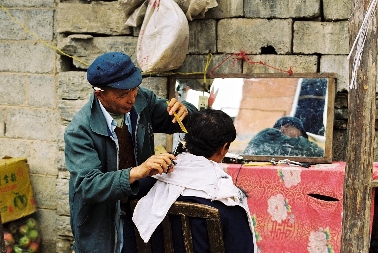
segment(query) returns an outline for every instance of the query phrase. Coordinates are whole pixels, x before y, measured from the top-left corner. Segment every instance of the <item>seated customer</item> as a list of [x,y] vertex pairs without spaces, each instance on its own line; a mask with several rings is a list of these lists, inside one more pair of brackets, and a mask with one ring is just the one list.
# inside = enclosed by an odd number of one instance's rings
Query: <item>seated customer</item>
[[[222,226],[223,236],[226,252],[230,253],[241,252],[246,253],[257,252],[252,224],[247,203],[247,196],[243,191],[233,184],[232,178],[223,170],[220,164],[228,150],[230,144],[236,137],[236,131],[231,118],[224,112],[217,110],[205,109],[191,115],[186,126],[188,131],[185,137],[187,151],[177,155],[175,171],[171,173],[154,176],[157,180],[146,196],[140,199],[136,207],[132,218],[144,242],[150,241],[153,245],[153,252],[163,252],[158,246],[160,240],[155,240],[159,235],[159,225],[172,205],[176,200],[200,203],[215,207],[219,210]],[[204,253],[209,251],[209,246],[207,240],[207,232],[205,222],[201,219],[191,219],[194,252]],[[173,234],[175,252],[183,252],[183,244],[179,239],[181,231]],[[139,183],[143,189],[146,180]],[[125,239],[125,245],[130,241],[130,237]],[[124,230],[126,235],[131,231]],[[123,252],[134,252],[131,250]]]
[[324,150],[315,143],[310,141],[301,121],[299,118],[286,116],[281,118],[274,124],[273,128],[267,128],[261,131],[251,139],[243,153],[246,155],[264,155],[287,156],[324,157]]

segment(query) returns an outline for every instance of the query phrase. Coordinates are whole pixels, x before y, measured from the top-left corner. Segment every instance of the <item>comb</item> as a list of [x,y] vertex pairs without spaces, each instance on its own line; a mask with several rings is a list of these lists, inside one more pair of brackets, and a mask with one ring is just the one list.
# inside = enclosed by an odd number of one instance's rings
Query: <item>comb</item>
[[[174,115],[174,116],[179,125],[181,129],[184,133],[188,133],[188,132],[182,122],[179,117],[175,112]],[[169,101],[166,101],[168,105],[169,105]]]

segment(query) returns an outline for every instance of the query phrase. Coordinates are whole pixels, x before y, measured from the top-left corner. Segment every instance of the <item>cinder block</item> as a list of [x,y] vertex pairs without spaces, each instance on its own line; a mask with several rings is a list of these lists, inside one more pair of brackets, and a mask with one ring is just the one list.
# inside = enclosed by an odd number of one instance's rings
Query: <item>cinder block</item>
[[298,21],[294,23],[293,53],[300,54],[312,54],[316,53],[323,54],[349,54],[349,42],[348,23],[347,21],[333,22],[324,22],[302,21]]
[[0,64],[0,72],[8,72],[31,73],[40,74],[51,73],[54,69],[55,51],[47,47],[43,44],[39,42],[19,41],[14,41],[12,42],[8,42],[0,43],[0,62],[8,64]]
[[59,101],[58,102],[58,107],[61,119],[64,121],[70,122],[77,111],[79,111],[84,105],[87,101],[88,100],[61,100]]
[[70,71],[68,72],[60,72],[58,76],[58,107],[61,118],[66,121],[70,121],[74,115],[88,100],[93,91],[92,87],[89,83],[86,78],[86,72],[80,71]]
[[241,61],[235,59],[234,55],[230,54],[219,54],[210,56],[211,55],[187,55],[187,56],[182,65],[177,71],[182,73],[204,74],[206,67],[208,59],[211,62],[207,68],[207,74],[214,73],[222,74],[237,73],[242,73]]
[[54,12],[51,8],[51,10],[47,9],[32,9],[26,11],[26,26],[28,30],[32,32],[33,34],[28,34],[27,35],[27,39],[30,40],[37,40],[37,38],[32,35],[34,34],[39,37],[41,39],[45,41],[51,42],[53,39],[54,17]]
[[57,163],[58,163],[57,167],[60,173],[61,172],[65,172],[67,171],[65,163],[65,156],[64,151],[59,151],[57,155],[58,156],[57,159]]
[[94,37],[90,35],[76,34],[74,35],[70,35],[66,38],[59,41],[58,46],[63,52],[73,57],[73,64],[77,67],[83,69],[87,69],[90,64],[100,55],[107,52],[112,52],[116,51],[123,52],[130,56],[131,60],[137,65],[136,51],[138,38],[131,36],[122,36],[100,37]]
[[[0,152],[0,156],[1,158],[5,156],[18,157],[23,157],[27,158],[30,157],[30,153],[31,141],[20,139],[3,138],[1,139]],[[3,132],[6,128],[2,128],[4,129]],[[5,122],[5,118],[3,118],[4,120]],[[5,132],[4,135],[5,137]]]
[[223,19],[218,22],[218,52],[225,53],[231,53],[244,51],[248,54],[260,54],[263,47],[272,46],[277,54],[286,54],[291,53],[292,27],[292,19],[276,19],[272,20],[262,19],[250,19],[242,18],[240,19]]
[[189,48],[188,53],[204,54],[211,52],[216,52],[216,19],[206,19],[204,20],[194,20],[189,23]]
[[186,73],[203,73],[205,65],[206,65],[206,55],[187,55],[184,61],[180,67],[176,70],[177,72]]
[[305,0],[307,1],[299,0],[276,0],[272,1],[250,0],[245,0],[244,3],[245,16],[253,18],[309,18],[320,17],[320,0]]
[[2,0],[2,5],[6,7],[54,7],[55,1],[56,0]]
[[323,0],[323,7],[324,19],[327,20],[336,20],[349,19],[351,14],[351,10],[352,6],[351,1],[347,0]]
[[0,104],[9,105],[25,105],[26,103],[26,96],[27,98],[26,90],[27,86],[26,83],[26,79],[25,75],[9,74],[0,74]]
[[58,155],[58,169],[61,170],[61,169],[66,167],[64,166],[66,165],[62,166],[64,163],[64,154],[60,154],[63,150],[64,151],[65,146],[64,137],[64,132],[66,128],[66,126],[63,122],[63,124],[59,126],[60,135],[59,133],[57,140],[57,141],[59,153],[60,155]]
[[[56,221],[58,217],[58,216],[55,209],[39,209],[37,213],[36,214],[37,220],[40,228],[43,246],[42,249],[42,253],[56,252],[56,248],[57,230]],[[55,188],[54,191],[55,193]]]
[[70,71],[66,72],[60,72],[58,75],[58,99],[69,100],[75,100],[79,99],[83,100],[87,100],[93,92],[92,87],[87,80],[86,72],[82,71]]
[[35,174],[31,174],[30,176],[31,180],[31,184],[33,188],[34,193],[38,209],[47,209],[56,210],[57,203],[56,192],[56,176],[45,175]]
[[168,98],[168,94],[167,87],[168,86],[167,81],[167,77],[145,77],[142,79],[142,83],[141,86],[147,88],[151,90],[159,97],[164,98]]
[[[18,24],[4,11],[0,11],[0,39],[3,40],[21,40],[25,39],[24,31],[22,27]],[[22,10],[17,10],[11,9],[13,10],[8,10],[11,15],[22,24],[24,24],[24,11]]]
[[57,232],[59,236],[73,236],[71,230],[70,224],[70,220],[69,217],[65,216],[59,216],[57,220]]
[[96,1],[89,4],[73,3],[59,3],[57,7],[56,16],[57,32],[62,33],[92,33],[97,34],[120,35],[131,34],[132,30],[127,26],[124,25],[126,21],[126,17],[118,1],[106,2]]
[[[59,235],[56,244],[56,253],[72,253],[72,249],[73,239],[72,237],[60,236]],[[69,217],[63,217],[61,218],[68,219],[69,221]]]
[[56,176],[58,174],[57,165],[57,146],[56,142],[36,141],[31,142],[31,151],[28,162],[29,162],[30,168],[31,173]]
[[69,173],[70,172],[66,171],[64,172],[59,172],[59,176],[57,180],[56,189],[57,197],[56,195],[57,201],[57,214],[60,215],[68,215],[70,214],[69,203],[69,190],[68,192],[69,186],[69,178],[66,178],[66,176],[61,177],[61,174],[68,174],[69,177]]
[[6,131],[5,136],[11,138],[18,138],[36,140],[55,141],[58,133],[56,126],[56,122],[60,122],[60,116],[57,110],[37,109],[33,109],[22,107],[18,107],[14,108],[7,108],[6,113]]
[[243,65],[243,73],[288,73],[289,70],[292,69],[293,73],[316,73],[317,69],[318,61],[318,57],[314,55],[308,55],[310,56],[302,55],[248,55],[249,61],[253,63],[253,64],[246,62]]
[[347,55],[322,55],[320,59],[320,71],[322,72],[335,73],[337,74],[337,78],[336,82],[337,92],[346,91],[350,90],[349,89],[349,61]]
[[241,17],[244,15],[243,6],[243,0],[231,0],[233,1],[227,0],[217,0],[218,6],[210,9],[205,14],[205,18],[212,18],[219,19],[237,17]]
[[28,75],[28,104],[34,107],[51,108],[55,108],[56,89],[55,88],[55,80],[54,76],[50,75]]
[[242,73],[242,60],[238,58],[237,54],[231,53],[233,54],[221,54],[213,55],[211,63],[208,69],[208,73],[211,74],[237,74]]

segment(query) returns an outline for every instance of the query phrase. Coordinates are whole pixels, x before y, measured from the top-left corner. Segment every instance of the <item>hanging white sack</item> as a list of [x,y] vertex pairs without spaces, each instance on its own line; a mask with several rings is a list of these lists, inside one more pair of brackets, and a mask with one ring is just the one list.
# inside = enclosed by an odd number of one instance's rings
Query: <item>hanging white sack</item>
[[138,64],[143,72],[148,72],[167,71],[180,67],[185,59],[188,50],[189,38],[189,27],[187,19],[181,8],[172,0],[150,0],[147,9],[138,38],[137,49],[137,58]]

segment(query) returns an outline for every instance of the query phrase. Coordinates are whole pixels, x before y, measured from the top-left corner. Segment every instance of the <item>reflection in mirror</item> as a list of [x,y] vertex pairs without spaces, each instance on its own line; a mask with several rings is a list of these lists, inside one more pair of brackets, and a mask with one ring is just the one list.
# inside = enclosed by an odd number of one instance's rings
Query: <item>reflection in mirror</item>
[[[174,78],[175,97],[192,103],[199,109],[209,107],[224,111],[233,118],[235,127],[237,131],[237,139],[230,145],[229,153],[241,155],[247,160],[267,161],[273,158],[292,158],[296,161],[317,162],[331,162],[332,156],[333,109],[335,90],[333,74],[310,74],[312,75],[274,76],[270,75],[256,76],[213,77],[205,82],[199,77],[178,76]],[[179,139],[183,139],[183,135],[174,137],[174,147]]]

